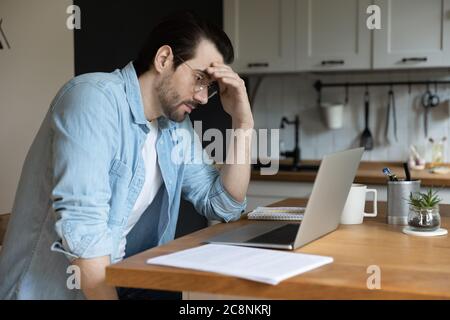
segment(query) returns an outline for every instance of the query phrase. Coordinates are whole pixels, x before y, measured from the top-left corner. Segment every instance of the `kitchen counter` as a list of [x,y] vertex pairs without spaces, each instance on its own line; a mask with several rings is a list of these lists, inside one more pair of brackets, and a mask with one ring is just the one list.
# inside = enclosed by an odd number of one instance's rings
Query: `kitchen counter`
[[[366,162],[361,162],[354,181],[357,183],[381,185],[385,185],[387,181],[381,170],[385,167],[389,167],[399,178],[404,178],[405,176],[401,162]],[[259,170],[252,170],[251,176],[251,180],[268,181],[301,182],[314,182],[317,172],[315,171],[301,171],[297,172],[291,171],[278,171],[278,173],[274,175],[261,175]],[[411,175],[412,179],[420,179],[422,186],[446,187],[450,187],[450,173],[444,174],[440,174],[430,173],[428,169],[423,170],[412,170]],[[312,160],[302,162],[302,164],[318,164],[321,162]],[[445,166],[450,166],[450,164],[446,164]]]

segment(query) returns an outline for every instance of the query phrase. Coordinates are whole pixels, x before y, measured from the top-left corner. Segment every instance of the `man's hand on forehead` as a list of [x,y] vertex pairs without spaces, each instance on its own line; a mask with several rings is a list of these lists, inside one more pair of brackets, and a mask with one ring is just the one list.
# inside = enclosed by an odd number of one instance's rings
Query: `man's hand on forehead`
[[230,66],[223,63],[217,62],[213,62],[205,71],[205,72],[210,73],[217,69],[223,69],[232,70]]
[[217,81],[220,89],[219,91],[222,104],[225,111],[232,116],[234,122],[240,124],[244,124],[251,127],[253,126],[253,119],[244,80],[229,66],[222,63],[214,62],[206,70],[213,81]]
[[210,67],[209,67],[205,70],[208,75],[214,80],[220,80],[224,78],[229,78],[237,80],[241,80],[238,74],[233,71],[231,67],[227,65],[222,63],[215,62],[213,63],[212,63]]

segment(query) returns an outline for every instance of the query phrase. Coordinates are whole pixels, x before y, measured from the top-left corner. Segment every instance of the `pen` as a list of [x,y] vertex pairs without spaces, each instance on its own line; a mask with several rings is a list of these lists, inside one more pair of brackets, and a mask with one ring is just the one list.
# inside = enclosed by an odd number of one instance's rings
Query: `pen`
[[403,166],[405,171],[406,179],[406,181],[410,181],[411,180],[410,171],[408,165],[409,164],[405,162],[404,164],[403,162]]
[[398,179],[396,175],[391,172],[389,168],[383,168],[383,173],[388,177],[389,181],[398,181]]

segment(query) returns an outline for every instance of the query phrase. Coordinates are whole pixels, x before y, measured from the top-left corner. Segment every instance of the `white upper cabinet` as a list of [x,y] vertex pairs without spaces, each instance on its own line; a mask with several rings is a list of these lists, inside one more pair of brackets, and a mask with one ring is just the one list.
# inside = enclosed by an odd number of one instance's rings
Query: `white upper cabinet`
[[[355,70],[450,67],[450,0],[224,0],[224,28],[233,43],[236,58],[233,68],[240,73],[265,73],[303,71],[312,71]],[[373,3],[381,8],[381,29],[369,30],[366,22],[373,12],[367,13],[367,9]]]
[[374,69],[440,67],[450,67],[450,0],[377,0],[373,2],[381,7],[382,30],[374,30],[373,65]]
[[235,52],[235,61],[232,66],[237,72],[246,73],[289,72],[295,71],[295,0],[224,0],[224,30],[230,38],[233,44]]
[[297,70],[312,70],[316,71],[333,70],[344,70],[371,69],[371,32],[366,25],[367,16],[366,9],[371,4],[371,0],[297,0],[296,28]]

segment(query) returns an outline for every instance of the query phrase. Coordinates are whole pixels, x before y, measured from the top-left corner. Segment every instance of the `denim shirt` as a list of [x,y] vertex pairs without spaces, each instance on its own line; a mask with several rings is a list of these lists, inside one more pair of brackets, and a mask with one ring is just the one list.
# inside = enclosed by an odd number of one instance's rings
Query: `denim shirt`
[[[130,213],[144,183],[145,171],[141,150],[150,127],[145,117],[138,79],[131,61],[127,66],[110,73],[94,73],[82,75],[74,78],[62,87],[54,99],[25,160],[3,248],[0,252],[0,299],[84,299],[82,292],[73,285],[75,272],[69,265],[73,259],[109,256],[113,264],[120,260],[119,244]],[[166,243],[174,238],[181,197],[191,202],[199,213],[207,218],[228,222],[239,218],[246,205],[246,199],[241,203],[233,199],[224,187],[217,169],[204,161],[197,160],[206,156],[188,118],[179,124],[160,116],[156,149],[164,187],[157,200],[159,207],[143,236],[152,239],[154,247]]]

